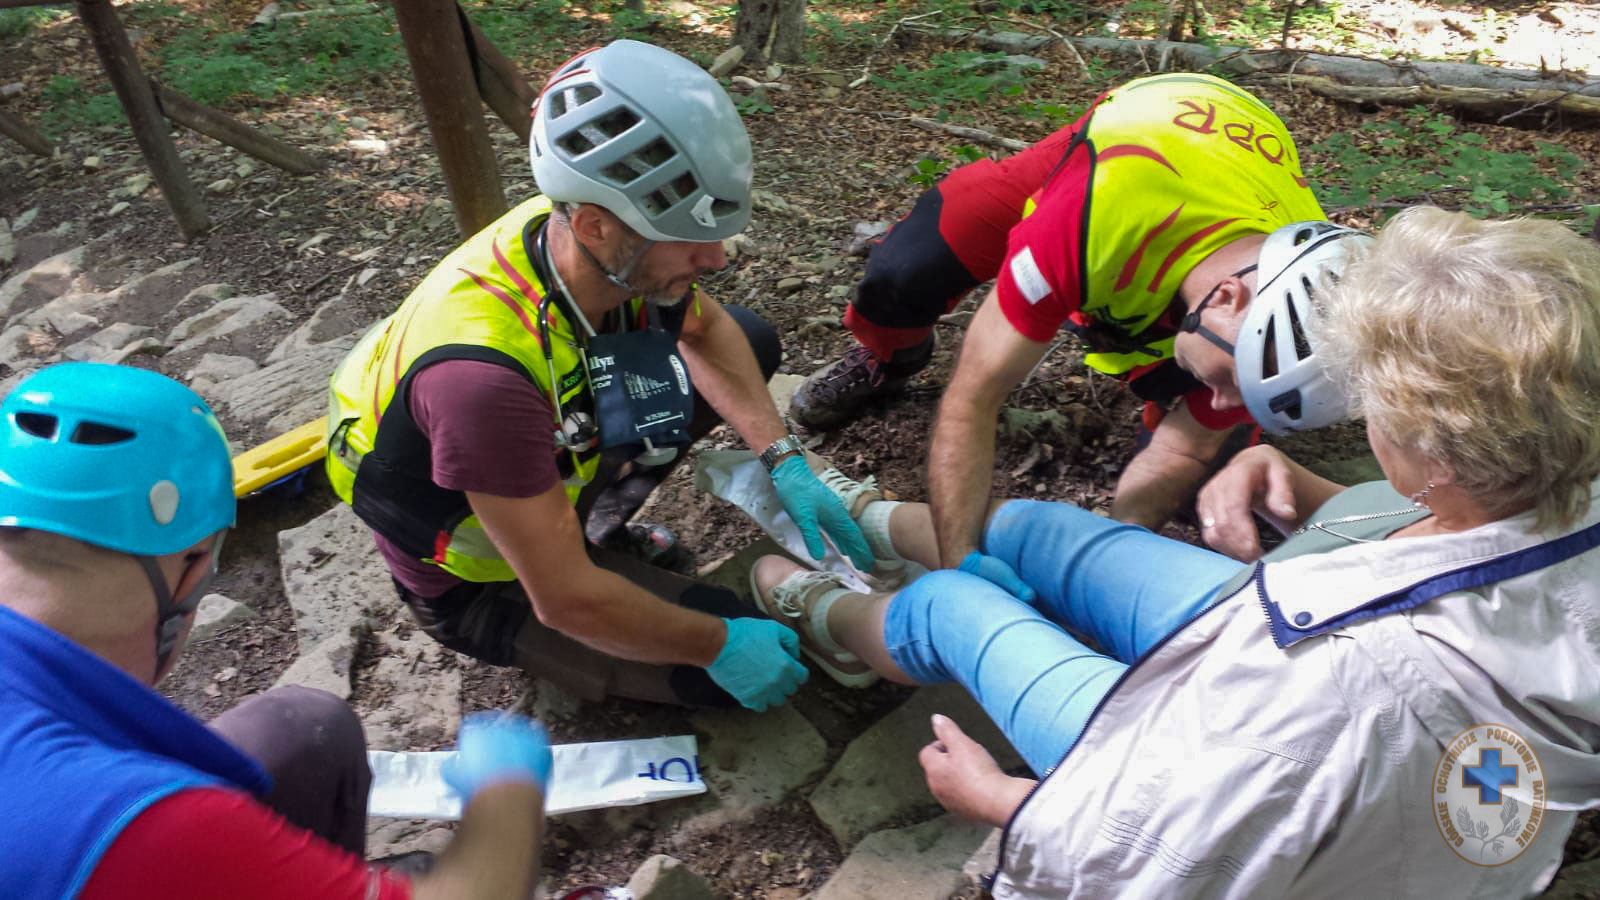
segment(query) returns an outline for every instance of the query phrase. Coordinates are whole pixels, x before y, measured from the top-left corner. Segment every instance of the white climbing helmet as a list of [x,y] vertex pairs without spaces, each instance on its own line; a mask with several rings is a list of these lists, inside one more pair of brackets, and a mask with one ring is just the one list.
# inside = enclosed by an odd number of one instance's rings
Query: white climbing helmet
[[1248,411],[1265,430],[1277,434],[1323,427],[1346,418],[1347,406],[1343,391],[1329,378],[1308,337],[1308,327],[1318,314],[1314,295],[1327,279],[1336,281],[1353,251],[1374,241],[1369,235],[1322,220],[1288,224],[1270,233],[1259,252],[1258,287],[1246,313],[1235,347],[1238,384]]
[[627,39],[576,55],[552,74],[533,109],[530,148],[531,169],[541,193],[557,202],[596,204],[612,212],[649,240],[715,242],[743,231],[751,216],[752,151],[743,122],[723,87],[701,67],[663,48]]

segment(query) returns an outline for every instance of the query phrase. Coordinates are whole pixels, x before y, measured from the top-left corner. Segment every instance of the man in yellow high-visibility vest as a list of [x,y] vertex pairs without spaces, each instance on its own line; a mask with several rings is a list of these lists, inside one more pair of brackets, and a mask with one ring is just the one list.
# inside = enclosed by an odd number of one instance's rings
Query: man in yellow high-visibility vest
[[449,647],[496,664],[520,666],[590,699],[612,694],[663,702],[762,708],[782,703],[806,677],[790,630],[758,616],[732,592],[692,581],[596,543],[596,504],[636,508],[689,443],[723,420],[762,455],[784,506],[820,559],[825,531],[856,564],[871,567],[871,550],[837,494],[815,476],[764,387],[781,356],[776,332],[753,312],[715,303],[697,281],[727,263],[721,241],[743,230],[751,215],[752,154],[746,131],[724,89],[700,67],[672,53],[637,41],[619,41],[578,55],[553,72],[534,110],[530,157],[541,195],[524,202],[447,256],[397,310],[362,339],[333,377],[328,468],[335,489],[373,530],[401,594],[427,632]]

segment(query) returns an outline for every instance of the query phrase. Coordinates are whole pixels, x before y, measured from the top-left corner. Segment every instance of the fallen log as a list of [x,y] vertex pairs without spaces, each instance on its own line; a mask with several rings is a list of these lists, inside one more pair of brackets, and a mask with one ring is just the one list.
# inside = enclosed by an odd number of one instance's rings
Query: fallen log
[[1308,89],[1320,95],[1347,102],[1410,105],[1441,105],[1498,117],[1502,122],[1547,109],[1588,118],[1600,118],[1600,97],[1583,95],[1572,90],[1560,91],[1548,88],[1499,90],[1481,88],[1427,85],[1393,86],[1373,86],[1344,84],[1327,77],[1295,75],[1286,77],[1285,84]]
[[20,118],[4,110],[0,110],[0,134],[10,138],[35,155],[51,157],[53,149],[51,143],[41,134],[29,126]]
[[[1385,60],[1285,49],[1254,50],[1240,47],[1217,47],[1181,42],[1072,36],[1064,38],[1077,50],[1100,53],[1143,64],[1147,71],[1195,71],[1214,69],[1232,76],[1284,76],[1285,84],[1303,87],[1331,98],[1360,103],[1406,104],[1431,103],[1500,117],[1503,121],[1530,114],[1564,114],[1588,120],[1600,119],[1600,79],[1584,78],[1566,71],[1535,71],[1456,62]],[[1052,36],[957,29],[934,29],[916,22],[905,26],[964,40],[992,49],[1015,53],[1039,49],[1058,40]]]
[[236,120],[224,113],[164,87],[152,79],[150,83],[160,111],[171,120],[222,142],[295,175],[311,174],[323,169],[323,162],[310,154],[267,135]]

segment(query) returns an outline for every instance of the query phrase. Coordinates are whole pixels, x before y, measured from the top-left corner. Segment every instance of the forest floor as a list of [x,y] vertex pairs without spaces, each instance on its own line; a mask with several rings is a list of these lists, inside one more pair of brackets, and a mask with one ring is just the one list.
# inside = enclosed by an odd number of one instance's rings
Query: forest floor
[[[302,318],[342,291],[356,325],[381,318],[459,241],[422,113],[403,65],[309,95],[223,103],[231,111],[330,161],[326,173],[297,179],[188,131],[177,140],[194,182],[205,186],[214,228],[196,241],[181,241],[157,189],[127,190],[144,165],[124,125],[58,131],[56,157],[39,161],[0,141],[0,219],[33,214],[32,234],[72,221],[96,230],[132,224],[119,251],[145,264],[198,255],[211,278],[248,293],[277,292],[278,302]],[[956,163],[959,138],[911,126],[910,115],[939,115],[1010,138],[1038,141],[1104,89],[1146,72],[1091,58],[1087,72],[1059,48],[1037,52],[1045,68],[1028,73],[1019,95],[984,93],[945,65],[946,54],[967,48],[904,29],[882,41],[896,17],[877,4],[819,7],[804,63],[754,77],[790,87],[744,104],[756,155],[758,210],[737,258],[703,285],[717,299],[750,306],[778,325],[787,350],[782,372],[804,375],[838,356],[852,342],[838,322],[865,261],[849,252],[858,224],[894,222],[919,194],[918,172]],[[1420,5],[1398,0],[1353,0],[1335,16],[1303,15],[1292,34],[1295,46],[1462,58],[1478,47],[1481,62],[1600,70],[1600,12],[1588,4],[1503,2]],[[994,494],[1040,497],[1104,509],[1134,440],[1138,408],[1118,384],[1086,373],[1071,345],[1057,350],[1009,402],[1015,409],[1063,414],[1070,428],[1021,427],[1001,433]],[[294,621],[279,581],[277,531],[304,523],[332,506],[331,493],[316,479],[301,496],[268,495],[245,502],[217,590],[262,612],[259,624],[196,647],[164,689],[180,704],[203,717],[271,684],[295,656]],[[730,897],[796,896],[825,882],[844,854],[802,801],[678,856]],[[871,474],[902,500],[925,500],[924,457],[935,407],[959,347],[971,300],[938,326],[935,361],[902,398],[824,439],[817,450],[857,477]],[[0,41],[0,82],[25,85],[6,110],[36,121],[49,115],[46,86],[58,75],[95,87],[103,82],[84,33],[68,18]],[[1249,84],[1289,125],[1310,168],[1339,161],[1310,149],[1377,123],[1412,131],[1444,113],[1342,105],[1271,81]],[[1451,119],[1453,136],[1476,135],[1497,152],[1540,159],[1540,142],[1557,144],[1584,163],[1564,180],[1563,203],[1600,204],[1600,132],[1554,120],[1532,128]],[[673,529],[701,563],[749,544],[756,532],[736,509],[694,490],[682,472],[660,490],[647,515]],[[596,847],[556,822],[545,861],[554,886],[621,883],[655,848],[648,830]],[[683,713],[616,702],[552,724],[557,739],[576,741],[685,732]],[[707,63],[726,47],[731,21],[715,12],[673,2],[672,18],[633,32]],[[853,694],[814,678],[801,703],[832,709],[837,749],[906,694],[891,685]],[[559,46],[502,47],[534,82],[572,52],[619,35],[608,14],[572,11],[574,23]],[[460,659],[463,709],[502,707],[523,693],[521,674]],[[1346,426],[1302,439],[1291,450],[1306,459],[1335,461],[1367,452],[1360,429]],[[514,202],[533,192],[524,146],[491,120],[507,197]],[[1151,31],[1149,3],[1108,3],[1070,30],[1116,25],[1124,36]],[[1219,42],[1229,21],[1248,22],[1265,45],[1275,43],[1280,21],[1233,2],[1216,6]],[[1574,859],[1600,855],[1600,832],[1588,818],[1568,844]],[[246,29],[256,3],[190,1]],[[807,863],[800,876],[776,878],[764,852],[775,847]],[[1369,226],[1378,209],[1353,207],[1329,210],[1348,224]],[[163,39],[159,18],[139,23],[147,54]],[[229,434],[241,449],[273,435],[232,427]],[[849,88],[868,65],[886,80]],[[1188,541],[1197,535],[1180,519],[1167,533]],[[1444,203],[1463,193],[1446,189],[1433,197]],[[732,446],[734,437],[719,431],[712,442]],[[352,281],[370,267],[379,270],[359,286]]]

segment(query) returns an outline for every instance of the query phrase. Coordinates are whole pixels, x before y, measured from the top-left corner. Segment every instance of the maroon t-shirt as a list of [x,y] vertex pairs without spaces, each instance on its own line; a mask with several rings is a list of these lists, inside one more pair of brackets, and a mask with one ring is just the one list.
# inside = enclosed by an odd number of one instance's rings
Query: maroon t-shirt
[[[553,407],[532,382],[502,365],[474,360],[448,360],[431,365],[412,377],[407,409],[431,445],[432,480],[442,488],[512,497],[536,497],[560,483],[555,453]],[[440,568],[410,556],[382,537],[375,535],[378,547],[398,582],[423,597],[437,597],[463,581]]]

